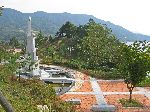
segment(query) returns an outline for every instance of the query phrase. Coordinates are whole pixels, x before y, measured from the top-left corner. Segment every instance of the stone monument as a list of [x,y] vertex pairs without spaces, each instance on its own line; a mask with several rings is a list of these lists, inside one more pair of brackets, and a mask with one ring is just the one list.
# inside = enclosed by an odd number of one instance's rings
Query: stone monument
[[32,60],[30,61],[34,63],[31,68],[32,68],[31,73],[32,77],[33,76],[39,75],[39,63],[38,56],[36,56],[35,40],[35,38],[36,38],[34,33],[32,32],[31,25],[31,17],[29,17],[28,23],[27,38],[26,53],[25,57],[28,58],[30,55],[31,59]]

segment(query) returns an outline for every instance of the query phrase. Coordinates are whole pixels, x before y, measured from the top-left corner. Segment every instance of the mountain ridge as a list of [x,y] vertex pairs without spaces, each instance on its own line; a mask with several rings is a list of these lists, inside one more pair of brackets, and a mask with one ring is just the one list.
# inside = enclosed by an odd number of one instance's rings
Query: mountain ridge
[[8,40],[14,36],[15,36],[18,38],[25,38],[26,34],[27,24],[28,17],[31,16],[32,18],[32,26],[34,30],[41,31],[48,35],[50,34],[54,36],[55,34],[62,25],[67,21],[69,21],[76,25],[82,25],[87,23],[90,18],[92,18],[95,22],[103,24],[106,24],[108,28],[111,28],[114,35],[116,35],[116,37],[122,41],[131,41],[142,40],[146,40],[150,41],[150,36],[145,35],[141,34],[134,33],[122,27],[123,26],[116,25],[108,21],[105,21],[97,18],[92,15],[82,14],[72,14],[67,12],[61,13],[48,13],[43,11],[39,11],[32,13],[23,13],[14,9],[6,8],[3,10],[3,14],[0,18],[0,39],[7,40]]

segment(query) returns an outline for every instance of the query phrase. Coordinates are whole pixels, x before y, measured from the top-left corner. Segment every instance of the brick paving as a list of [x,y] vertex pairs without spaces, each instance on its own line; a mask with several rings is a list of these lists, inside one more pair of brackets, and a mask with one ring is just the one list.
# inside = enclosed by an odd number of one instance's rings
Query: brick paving
[[115,105],[117,108],[117,110],[115,111],[120,112],[135,112],[133,111],[138,112],[150,112],[150,106],[149,108],[150,104],[150,101],[146,96],[137,94],[135,96],[133,93],[133,99],[135,99],[144,105],[144,108],[129,108],[131,109],[127,108],[123,108],[121,104],[119,103],[119,99],[125,98],[126,99],[130,98],[129,97],[129,95],[105,95],[105,98],[108,104]]
[[81,100],[81,104],[80,105],[76,105],[76,109],[80,111],[86,112],[90,112],[91,106],[92,105],[96,104],[96,100],[95,95],[90,95],[86,94],[88,95],[74,94],[63,94],[65,95],[61,95],[60,97],[62,100],[73,99],[77,99],[77,98]]
[[[90,112],[91,107],[96,104],[100,103],[97,99],[101,97],[101,98],[103,97],[107,104],[114,105],[116,106],[116,112],[150,112],[150,87],[139,88],[135,88],[133,91],[133,99],[135,99],[142,103],[144,106],[144,108],[125,108],[119,103],[119,99],[125,98],[128,99],[129,97],[129,93],[125,83],[121,80],[99,80],[101,79],[96,80],[98,86],[94,87],[94,91],[93,88],[92,84],[91,84],[93,80],[88,76],[79,72],[74,72],[74,76],[76,80],[76,83],[74,87],[68,92],[60,96],[60,97],[62,100],[73,99],[79,99],[81,100],[81,104],[80,105],[76,105],[76,109],[82,112]],[[100,89],[101,91],[102,92],[98,92],[96,89]],[[100,99],[102,100],[104,99]]]
[[144,89],[147,89],[145,90],[150,91],[150,87],[144,87]]
[[91,86],[91,85],[90,81],[84,81],[81,86],[81,87],[76,89],[76,90],[73,91],[77,92],[92,92],[93,90]]
[[[125,83],[121,81],[115,82],[117,81],[113,81],[107,82],[109,81],[106,82],[102,81],[98,81],[99,85],[103,92],[128,92],[129,91],[128,88],[127,88]],[[134,87],[133,91],[137,91],[136,87],[135,89]]]

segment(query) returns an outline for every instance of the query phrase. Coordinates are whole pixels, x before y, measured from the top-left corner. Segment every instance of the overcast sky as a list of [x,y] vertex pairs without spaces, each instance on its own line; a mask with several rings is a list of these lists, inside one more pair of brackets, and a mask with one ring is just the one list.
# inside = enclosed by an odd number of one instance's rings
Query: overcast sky
[[88,14],[93,15],[98,18],[107,21],[109,21],[115,24],[120,25],[129,30],[134,32],[141,33],[145,34],[150,35],[150,0],[0,0],[0,5],[4,5],[6,8],[10,8],[18,10],[22,12],[30,12],[43,11],[51,13],[66,12],[78,14]]

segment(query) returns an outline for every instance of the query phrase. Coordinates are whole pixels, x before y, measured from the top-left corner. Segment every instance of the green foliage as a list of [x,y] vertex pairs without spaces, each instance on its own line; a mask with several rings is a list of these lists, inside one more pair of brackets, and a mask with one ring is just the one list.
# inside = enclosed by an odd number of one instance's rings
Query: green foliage
[[[60,112],[68,112],[72,111],[75,112],[74,107],[72,104],[65,102],[61,101],[56,95],[54,89],[49,85],[39,80],[33,78],[29,80],[23,79],[19,77],[16,77],[15,75],[18,70],[18,68],[22,68],[28,65],[28,66],[32,66],[31,57],[29,56],[26,60],[22,62],[18,62],[16,61],[20,55],[18,54],[14,54],[11,52],[7,51],[4,49],[0,49],[0,53],[4,53],[5,54],[4,57],[2,56],[1,55],[1,59],[6,61],[9,63],[5,63],[2,65],[0,65],[0,89],[6,98],[12,105],[16,112],[22,111],[23,112],[37,112],[40,110],[37,110],[37,105],[47,105],[49,109],[54,110]],[[0,109],[0,111],[2,112],[4,111],[1,106]]]
[[149,52],[150,46],[145,44],[147,43],[145,42],[136,42],[132,45],[128,46],[124,45],[121,50],[120,64],[119,62],[118,66],[122,74],[126,81],[130,81],[134,86],[142,81],[147,75],[147,74],[150,70],[150,54],[149,56],[150,50]]
[[[11,81],[6,84],[1,84],[0,89],[1,87],[2,91],[6,97],[10,102],[15,110],[17,112],[21,110],[23,112],[31,111],[34,112],[34,111],[37,112],[37,105],[48,105],[48,108],[50,105],[52,109],[57,111],[66,112],[66,108],[71,111],[73,108],[70,104],[63,102],[57,98],[53,89],[49,85],[45,84],[42,82],[38,80],[23,80],[23,78],[19,84],[17,80],[15,80]],[[6,85],[5,86],[5,87],[2,86]]]
[[[3,67],[1,64],[0,69],[1,69],[0,74],[0,80],[1,78],[0,84],[0,88],[5,96],[12,105],[16,112],[22,111],[23,112],[37,112],[37,105],[46,105],[53,110],[55,110],[61,112],[66,112],[67,109],[68,111],[68,112],[72,111],[74,112],[74,108],[73,105],[70,104],[62,101],[55,95],[55,91],[54,90],[50,85],[46,84],[41,81],[36,79],[31,79],[29,80],[21,79],[19,83],[17,77],[12,78],[14,79],[12,81],[11,75],[8,75],[8,70],[7,66],[3,65]],[[0,111],[4,111],[3,110],[0,106]]]
[[44,36],[41,31],[37,34],[36,42],[34,43],[36,43],[36,47],[38,47],[44,44],[45,40],[46,41]]
[[96,23],[92,21],[92,22],[90,21],[86,26],[87,36],[83,37],[82,41],[80,45],[78,43],[78,47],[82,50],[78,53],[80,53],[80,59],[84,60],[88,64],[90,68],[98,68],[100,66],[110,66],[108,65],[112,63],[112,66],[115,61],[115,56],[116,58],[118,54],[117,52],[119,47],[118,47],[120,43],[119,43],[111,33],[111,31],[106,27],[99,25],[101,24],[96,24]]
[[9,44],[12,48],[16,48],[20,47],[19,41],[15,38],[17,37],[13,37],[12,39],[11,37]]
[[5,59],[6,55],[6,52],[2,45],[0,47],[0,62],[1,62]]
[[7,49],[2,48],[1,50],[0,48],[0,59],[4,64],[5,62],[5,64],[7,67],[10,74],[11,74],[16,71],[16,70],[18,66],[18,63],[17,65],[16,61],[20,55],[16,53],[17,54],[13,54],[13,52],[9,51],[5,50]]
[[122,105],[124,107],[143,107],[143,105],[139,102],[135,100],[130,101],[127,99],[120,99],[119,101]]
[[75,35],[76,30],[76,26],[70,22],[68,20],[66,23],[62,25],[62,26],[56,34],[56,36],[60,38],[61,37],[73,38]]
[[4,6],[0,6],[0,17],[2,15],[2,11]]
[[47,56],[51,56],[51,58],[53,58],[55,53],[55,50],[53,46],[46,48],[46,51],[45,52]]
[[78,63],[74,60],[69,61],[65,60],[61,61],[63,60],[56,59],[58,60],[53,60],[53,62],[52,63],[56,65],[59,65],[67,67],[74,69],[78,69],[79,68]]
[[41,59],[40,63],[47,64],[48,64],[48,65],[52,63],[53,58],[55,58],[55,52],[56,54],[55,46],[52,44],[54,40],[51,36],[47,37],[45,37],[41,31],[37,34],[36,42],[36,46],[38,49],[37,50],[37,54]]
[[146,87],[150,87],[150,76],[147,77],[138,84],[137,85],[137,86]]
[[[120,52],[118,52],[120,48],[121,44],[115,37],[112,33],[110,29],[109,29],[105,26],[100,25],[102,24],[97,24],[94,20],[90,19],[88,23],[84,25],[76,26],[72,23],[68,22],[61,27],[59,31],[63,33],[60,34],[62,38],[53,39],[51,43],[47,44],[47,40],[46,42],[45,37],[40,34],[37,39],[37,43],[41,42],[39,47],[38,45],[38,57],[39,55],[41,59],[42,57],[42,63],[49,64],[54,63],[52,64],[57,64],[68,67],[81,70],[82,69],[86,69],[96,71],[102,72],[102,75],[97,72],[94,76],[94,72],[89,74],[93,76],[97,77],[113,78],[120,77],[117,72],[116,65],[118,61],[118,57]],[[68,37],[66,36],[71,35],[73,36]]]
[[[105,66],[110,69],[111,68],[115,67],[116,59],[118,57],[119,53],[118,54],[119,47],[121,43],[117,40],[111,32],[111,30],[106,27],[96,23],[91,19],[86,25],[82,26],[81,25],[75,29],[77,29],[78,30],[74,30],[74,36],[71,38],[66,38],[60,39],[58,40],[59,44],[57,47],[60,56],[65,57],[65,58],[70,60],[69,62],[72,66],[72,63],[76,64],[71,60],[76,60],[78,61],[77,63],[81,63],[79,62],[85,63],[80,66],[84,65],[82,66],[92,69],[96,69],[100,67]],[[60,29],[64,28],[66,26],[62,26]]]
[[113,69],[108,71],[104,71],[100,69],[98,70],[82,70],[82,72],[91,76],[94,77],[101,79],[112,80],[112,79],[116,80],[117,79],[121,79],[121,75],[116,68]]
[[128,46],[127,45],[123,45],[121,51],[120,60],[118,66],[121,73],[124,79],[125,79],[125,83],[127,84],[127,88],[129,89],[130,95],[130,102],[132,97],[131,98],[133,88],[143,80],[147,75],[149,71],[150,73],[150,47],[146,41],[142,42],[136,42],[132,45]]

